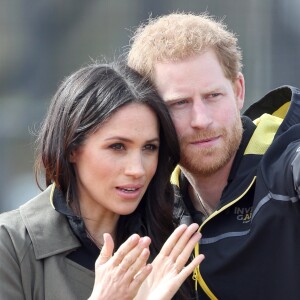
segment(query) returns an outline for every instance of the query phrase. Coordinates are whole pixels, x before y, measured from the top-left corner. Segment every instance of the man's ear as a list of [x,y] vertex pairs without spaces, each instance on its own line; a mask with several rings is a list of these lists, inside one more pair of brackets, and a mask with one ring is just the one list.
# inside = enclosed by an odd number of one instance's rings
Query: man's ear
[[243,108],[245,96],[245,82],[243,74],[240,72],[239,72],[237,77],[234,83],[234,89],[236,97],[237,105],[238,109],[240,110]]

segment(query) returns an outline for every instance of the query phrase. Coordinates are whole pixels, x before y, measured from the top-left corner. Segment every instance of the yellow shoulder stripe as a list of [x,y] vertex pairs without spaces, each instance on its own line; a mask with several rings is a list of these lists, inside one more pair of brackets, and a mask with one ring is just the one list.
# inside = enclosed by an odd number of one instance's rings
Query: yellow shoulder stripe
[[288,101],[272,114],[274,116],[278,117],[282,119],[284,119],[284,117],[285,117],[290,106],[290,101]]
[[260,118],[256,119],[254,122],[257,126],[252,136],[244,153],[245,155],[250,154],[264,154],[272,142],[280,124],[282,123],[283,119],[276,116],[267,114],[263,114]]
[[178,186],[179,188],[179,181],[180,169],[179,165],[177,165],[173,172],[172,171],[170,182],[171,180],[171,183]]

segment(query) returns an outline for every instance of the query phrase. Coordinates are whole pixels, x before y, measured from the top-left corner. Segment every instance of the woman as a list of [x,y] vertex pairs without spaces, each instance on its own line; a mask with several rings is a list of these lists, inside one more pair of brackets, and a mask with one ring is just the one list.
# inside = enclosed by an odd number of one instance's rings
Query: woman
[[172,220],[172,191],[169,182],[170,174],[179,159],[179,151],[175,132],[166,108],[150,84],[126,66],[96,64],[77,71],[62,83],[52,101],[38,138],[36,169],[36,178],[39,186],[40,175],[43,170],[47,189],[17,210],[2,214],[0,218],[0,294],[3,299],[133,299],[148,276],[139,297],[150,298],[154,295],[161,295],[159,299],[171,299],[181,284],[203,257],[197,257],[183,269],[191,252],[200,237],[196,224],[178,227],[167,241],[175,226]]

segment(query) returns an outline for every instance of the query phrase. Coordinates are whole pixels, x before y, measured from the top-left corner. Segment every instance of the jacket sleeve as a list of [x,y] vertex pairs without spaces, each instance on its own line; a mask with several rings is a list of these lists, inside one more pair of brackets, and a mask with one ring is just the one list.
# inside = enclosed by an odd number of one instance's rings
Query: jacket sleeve
[[20,266],[18,257],[10,235],[6,227],[0,224],[0,283],[0,291],[1,299],[16,299],[20,300],[25,299],[22,283]]
[[295,190],[298,195],[299,200],[300,198],[300,141],[298,144],[299,147],[296,150],[296,155],[291,165],[292,167],[293,176],[294,182],[294,186]]

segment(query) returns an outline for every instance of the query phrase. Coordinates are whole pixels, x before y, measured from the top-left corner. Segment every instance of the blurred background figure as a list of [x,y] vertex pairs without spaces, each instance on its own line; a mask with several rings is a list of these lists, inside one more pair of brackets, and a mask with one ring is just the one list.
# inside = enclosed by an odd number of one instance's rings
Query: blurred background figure
[[34,148],[34,130],[39,125],[51,98],[62,80],[68,75],[92,59],[110,60],[124,52],[133,30],[150,15],[155,16],[176,11],[182,11],[199,13],[206,11],[217,17],[225,20],[229,27],[239,35],[240,46],[243,52],[244,67],[243,71],[247,84],[245,109],[253,102],[270,90],[284,84],[300,86],[300,29],[298,25],[300,14],[300,2],[296,0],[250,0],[233,1],[205,0],[200,1],[190,0],[183,1],[177,0],[170,1],[152,0],[102,0],[92,1],[70,0],[45,0],[41,1],[5,0],[0,3],[0,146],[0,212],[12,209],[20,205],[20,199],[27,200],[38,193],[33,174]]

